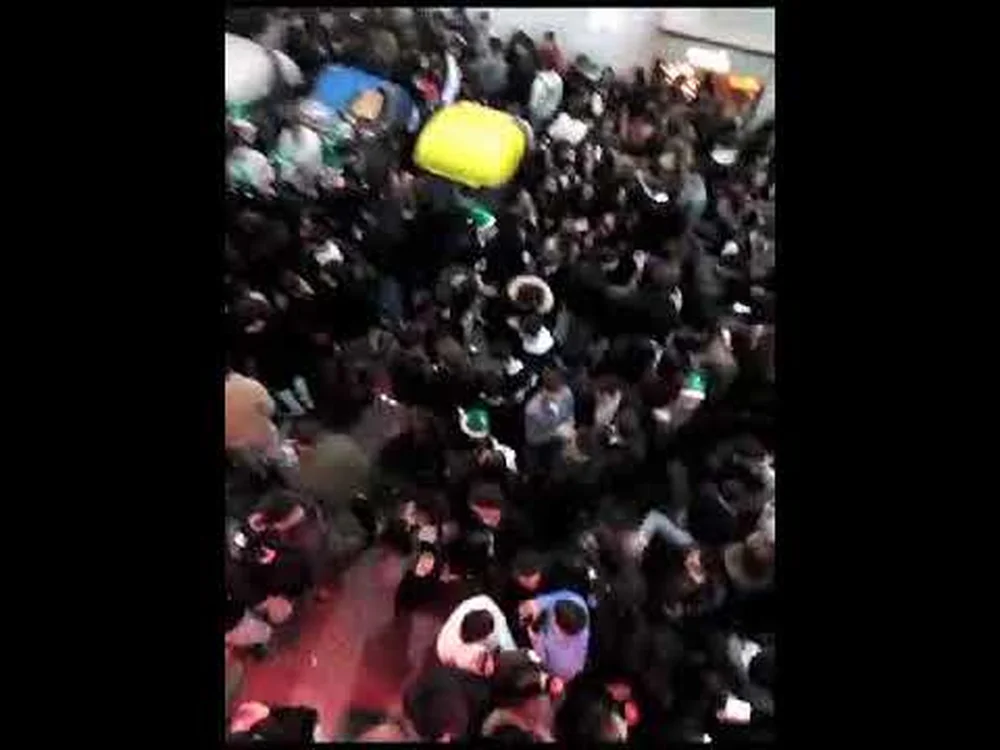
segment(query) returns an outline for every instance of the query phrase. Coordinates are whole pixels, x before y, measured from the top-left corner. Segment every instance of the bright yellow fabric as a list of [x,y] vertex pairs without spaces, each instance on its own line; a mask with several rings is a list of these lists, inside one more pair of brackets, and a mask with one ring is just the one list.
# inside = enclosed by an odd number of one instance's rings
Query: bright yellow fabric
[[415,163],[430,173],[473,188],[498,187],[510,181],[516,172],[527,149],[527,137],[514,117],[504,112],[467,101],[462,101],[442,109],[435,113],[418,136],[414,154]]

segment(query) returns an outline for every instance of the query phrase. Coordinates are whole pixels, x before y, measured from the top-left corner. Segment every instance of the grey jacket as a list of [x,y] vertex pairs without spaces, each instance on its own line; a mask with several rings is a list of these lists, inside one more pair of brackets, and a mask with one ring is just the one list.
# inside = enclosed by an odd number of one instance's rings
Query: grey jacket
[[529,445],[536,446],[550,442],[557,437],[556,431],[561,425],[571,422],[574,416],[574,399],[572,391],[568,387],[564,387],[560,392],[553,397],[543,391],[539,392],[528,401],[525,410],[525,433],[526,441]]

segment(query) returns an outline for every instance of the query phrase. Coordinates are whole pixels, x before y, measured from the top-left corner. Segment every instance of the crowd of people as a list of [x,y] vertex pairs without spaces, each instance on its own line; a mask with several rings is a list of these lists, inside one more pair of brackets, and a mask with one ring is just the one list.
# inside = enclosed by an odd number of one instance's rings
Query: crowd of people
[[[303,82],[271,105],[249,138],[230,128],[230,147],[270,148],[266,141],[300,125],[295,115],[317,72],[334,61],[376,71],[408,87],[425,117],[439,107],[446,79],[461,77],[456,96],[502,108],[533,126],[532,144],[513,183],[491,198],[496,224],[485,234],[454,198],[457,188],[412,165],[412,134],[394,132],[375,149],[348,148],[335,177],[305,186],[278,178],[271,190],[231,190],[226,205],[226,648],[233,659],[267,659],[310,601],[328,599],[337,576],[372,545],[391,547],[407,561],[396,595],[394,626],[401,643],[415,643],[419,629],[438,628],[433,650],[409,654],[416,675],[406,683],[401,712],[352,715],[336,738],[357,741],[462,741],[481,736],[506,741],[690,741],[773,738],[775,626],[774,304],[775,292],[773,125],[749,131],[740,110],[716,96],[711,74],[692,82],[669,77],[661,60],[624,76],[562,52],[557,35],[497,37],[488,14],[372,9],[326,13],[245,11],[231,15],[229,30],[283,51],[302,72]],[[252,702],[230,711],[230,739],[309,739],[318,723],[315,709]]]

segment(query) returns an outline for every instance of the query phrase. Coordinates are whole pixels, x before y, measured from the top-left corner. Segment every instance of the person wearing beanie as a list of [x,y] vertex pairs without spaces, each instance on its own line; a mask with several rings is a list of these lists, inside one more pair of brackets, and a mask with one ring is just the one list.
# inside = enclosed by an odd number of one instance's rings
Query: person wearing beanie
[[442,664],[478,674],[491,675],[493,668],[493,652],[497,650],[515,650],[516,646],[505,617],[495,602],[489,596],[479,595],[465,600],[452,612],[442,627],[438,636],[436,648],[438,658]]

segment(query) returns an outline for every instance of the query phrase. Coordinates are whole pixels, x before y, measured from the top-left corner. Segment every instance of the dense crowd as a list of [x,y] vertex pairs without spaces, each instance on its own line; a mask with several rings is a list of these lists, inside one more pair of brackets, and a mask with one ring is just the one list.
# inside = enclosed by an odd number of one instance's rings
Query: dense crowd
[[[264,154],[308,124],[303,104],[318,71],[335,62],[377,72],[411,91],[424,119],[454,97],[487,103],[532,124],[532,146],[512,184],[479,199],[492,208],[486,224],[472,220],[456,186],[419,170],[411,160],[414,134],[403,129],[347,143],[335,170],[308,176],[280,168],[234,186],[227,195],[225,258],[226,379],[226,646],[233,659],[268,659],[310,598],[326,599],[336,578],[365,550],[378,544],[405,556],[406,571],[396,593],[394,626],[401,643],[418,643],[417,630],[439,629],[431,654],[410,653],[416,676],[405,685],[401,714],[351,715],[338,739],[456,741],[482,736],[512,741],[696,741],[773,737],[775,492],[773,123],[750,130],[740,109],[716,95],[712,75],[677,79],[660,60],[623,78],[584,57],[568,60],[555,35],[496,37],[487,14],[370,9],[344,12],[233,13],[228,30],[280,50],[301,72],[301,80],[270,96],[247,129],[230,116],[228,159],[240,148]],[[308,739],[318,722],[313,708],[246,703],[230,713],[232,739]]]

